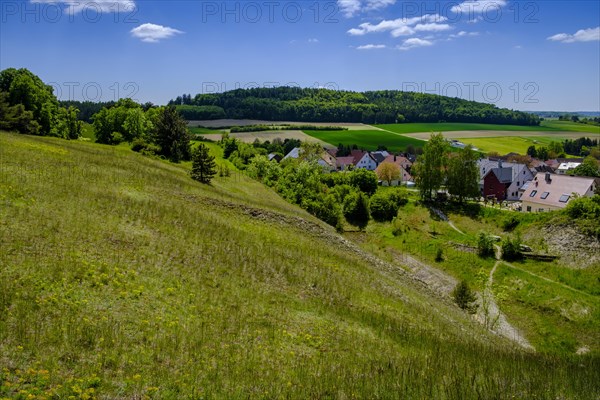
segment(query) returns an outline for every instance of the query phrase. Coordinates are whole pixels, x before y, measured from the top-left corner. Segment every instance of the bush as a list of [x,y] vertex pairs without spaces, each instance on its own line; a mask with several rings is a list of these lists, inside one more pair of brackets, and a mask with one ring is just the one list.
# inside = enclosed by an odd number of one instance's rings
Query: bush
[[518,236],[514,238],[506,237],[502,243],[502,259],[507,261],[511,261],[518,260],[522,258],[521,245],[521,241]]
[[372,171],[369,171],[365,169],[356,169],[350,173],[350,184],[356,187],[360,190],[366,194],[370,196],[374,194],[377,190],[378,186],[378,182],[376,174]]
[[136,138],[132,143],[131,149],[136,152],[138,152],[144,155],[155,155],[160,152],[160,148],[153,144],[148,142],[141,138]]
[[312,199],[304,200],[300,206],[316,217],[339,230],[342,225],[341,220],[341,209],[334,196],[332,195],[322,196],[322,195]]
[[443,249],[440,247],[439,246],[436,252],[435,262],[442,262],[444,260],[443,253]]
[[501,224],[503,230],[507,232],[512,231],[519,225],[520,221],[514,214],[503,219],[503,220]]
[[391,221],[396,215],[400,206],[389,198],[386,194],[380,193],[376,193],[371,199],[370,204],[371,216],[374,220],[382,222],[385,221]]
[[465,280],[462,280],[455,288],[452,293],[452,295],[455,301],[460,308],[472,314],[476,312],[477,304],[475,304],[476,297],[470,288]]
[[370,218],[369,205],[369,199],[363,192],[359,192],[357,193],[352,193],[347,196],[344,202],[343,213],[349,223],[357,227],[362,230],[366,227]]
[[487,257],[492,257],[495,255],[492,237],[488,234],[480,231],[478,238],[478,242],[477,247],[479,256],[484,258]]

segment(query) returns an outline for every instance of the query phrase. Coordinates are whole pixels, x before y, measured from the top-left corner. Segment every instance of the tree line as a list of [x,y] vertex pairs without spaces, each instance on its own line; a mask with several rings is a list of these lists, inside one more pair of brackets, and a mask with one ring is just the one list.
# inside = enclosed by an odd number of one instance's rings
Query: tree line
[[76,139],[81,135],[82,125],[78,118],[79,109],[71,106],[65,107],[61,106],[53,92],[52,86],[46,84],[37,76],[26,69],[9,68],[0,72],[0,129],[15,131],[26,134],[61,137],[67,139]]
[[371,124],[414,122],[461,122],[522,125],[539,125],[541,119],[533,114],[496,107],[495,105],[436,95],[392,90],[359,92],[290,87],[239,89],[216,94],[181,95],[168,103],[172,106],[218,107],[219,113],[233,119],[259,119],[273,121],[332,122],[359,122]]

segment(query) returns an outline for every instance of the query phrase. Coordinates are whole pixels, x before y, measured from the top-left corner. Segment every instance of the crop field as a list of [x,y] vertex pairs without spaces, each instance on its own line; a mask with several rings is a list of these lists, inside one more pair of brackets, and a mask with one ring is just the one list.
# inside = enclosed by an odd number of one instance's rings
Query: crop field
[[188,121],[188,126],[193,127],[215,128],[237,126],[266,125],[302,125],[325,126],[338,126],[346,128],[350,130],[357,130],[370,129],[371,126],[360,123],[346,123],[324,122],[304,122],[282,121],[251,120],[249,119],[221,119],[219,120],[193,121]]
[[496,124],[466,123],[405,123],[403,124],[393,124],[373,125],[378,128],[389,131],[403,134],[414,133],[446,132],[463,131],[515,131],[519,132],[526,131],[552,131],[561,130],[553,127],[535,126],[502,125]]
[[[317,138],[309,135],[302,131],[298,130],[287,130],[285,131],[274,131],[252,132],[242,132],[229,134],[230,137],[235,138],[244,143],[252,143],[257,139],[262,142],[267,141],[272,141],[278,138],[282,140],[289,139],[297,139],[302,141],[317,142],[321,142],[324,147],[332,147],[332,145]],[[222,133],[214,133],[219,131],[212,130],[211,133],[201,135],[206,139],[216,141],[220,140],[222,137]],[[346,131],[338,131],[342,133]]]
[[547,128],[551,128],[566,131],[579,132],[583,132],[596,134],[600,134],[600,126],[587,125],[583,124],[566,121],[552,120],[546,120],[542,122],[542,126]]
[[380,146],[384,146],[390,151],[397,152],[404,151],[408,145],[412,145],[416,147],[423,147],[425,141],[399,134],[378,130],[351,130],[347,131],[305,131],[304,133],[337,147],[340,143],[346,145],[352,145],[356,144],[359,148],[367,150],[375,150]]
[[460,141],[467,144],[470,144],[484,152],[490,152],[495,151],[501,154],[507,154],[513,152],[521,154],[526,154],[527,148],[533,145],[538,147],[541,146],[547,146],[550,142],[557,141],[562,142],[566,137],[551,136],[553,137],[546,136],[523,137],[507,136],[509,137],[496,137],[474,138],[459,138]]

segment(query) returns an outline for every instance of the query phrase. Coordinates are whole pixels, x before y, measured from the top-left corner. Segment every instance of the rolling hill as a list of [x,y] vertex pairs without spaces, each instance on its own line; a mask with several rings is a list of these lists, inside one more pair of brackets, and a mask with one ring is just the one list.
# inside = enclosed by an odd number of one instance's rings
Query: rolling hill
[[[428,398],[451,399],[501,398],[598,398],[599,358],[590,355],[557,357],[528,352],[484,330],[454,305],[433,296],[423,285],[407,276],[399,266],[379,260],[338,236],[335,231],[257,182],[235,172],[229,177],[216,178],[209,187],[189,179],[189,166],[144,157],[125,148],[1,132],[0,141],[0,398],[267,398]],[[210,147],[219,156],[219,147]]]

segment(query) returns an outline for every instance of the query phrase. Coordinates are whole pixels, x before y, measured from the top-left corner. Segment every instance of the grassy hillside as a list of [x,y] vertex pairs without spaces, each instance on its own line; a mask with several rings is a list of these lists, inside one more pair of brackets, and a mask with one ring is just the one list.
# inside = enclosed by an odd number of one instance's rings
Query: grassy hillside
[[0,384],[0,398],[233,398],[458,398],[597,398],[600,394],[600,361],[592,356],[557,357],[527,353],[484,331],[454,306],[431,297],[403,274],[401,268],[374,260],[340,239],[332,230],[261,185],[235,172],[230,178],[216,178],[211,186],[203,186],[189,179],[189,165],[174,165],[140,156],[126,148],[0,133]]

